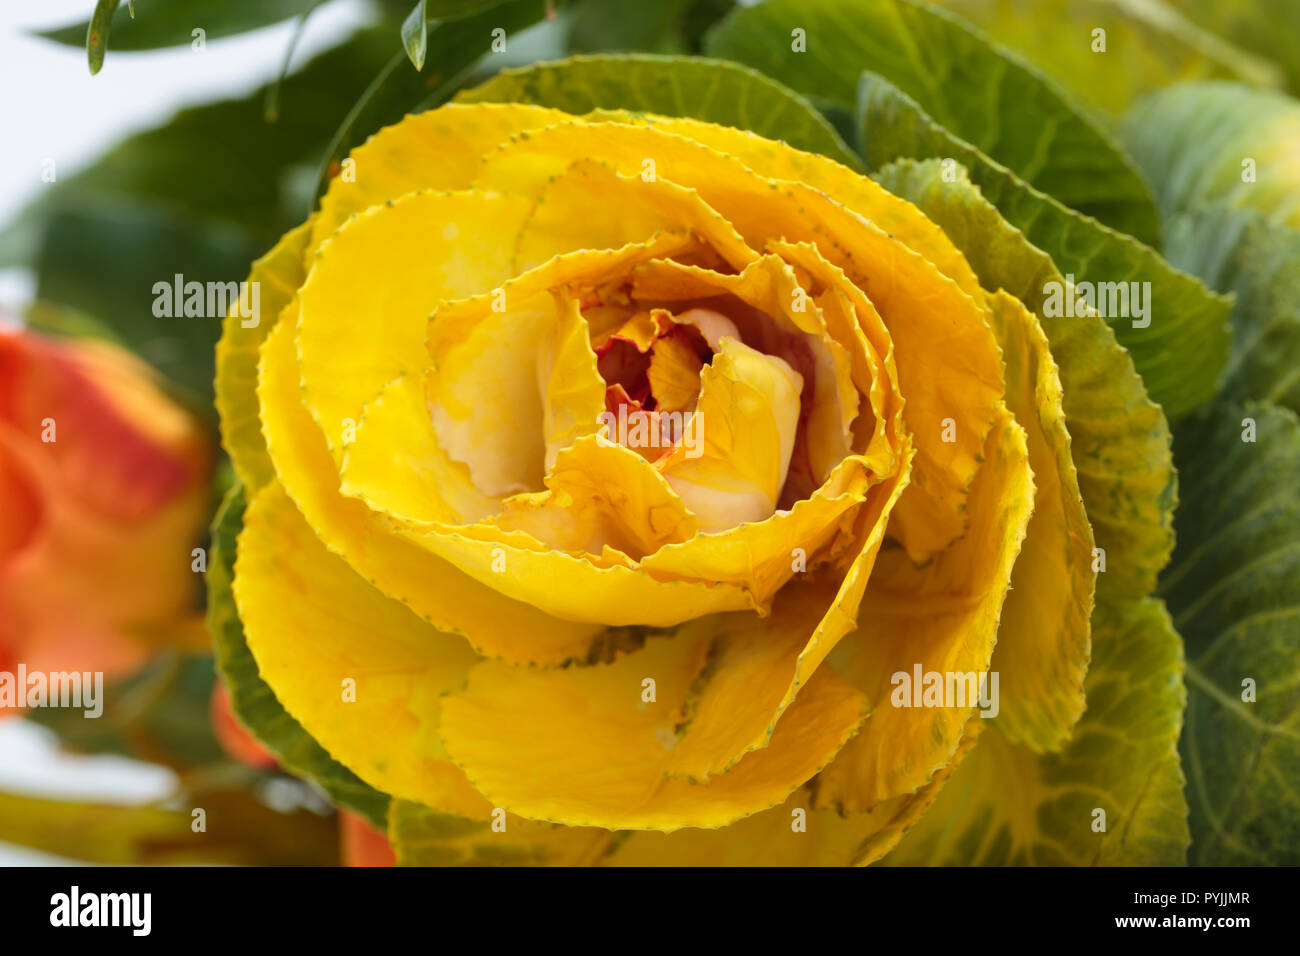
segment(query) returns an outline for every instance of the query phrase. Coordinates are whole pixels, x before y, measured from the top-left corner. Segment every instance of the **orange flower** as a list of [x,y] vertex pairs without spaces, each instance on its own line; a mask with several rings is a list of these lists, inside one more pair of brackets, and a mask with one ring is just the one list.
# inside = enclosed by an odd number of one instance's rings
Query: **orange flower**
[[210,504],[211,439],[199,422],[162,392],[149,368],[124,350],[101,342],[48,339],[27,331],[0,328],[0,499],[7,503],[0,511],[0,671],[24,662],[28,671],[91,670],[110,676],[132,670],[160,645],[203,648],[204,632],[196,601],[200,578],[191,568]]
[[261,745],[239,722],[232,711],[230,695],[224,684],[218,681],[214,684],[210,704],[210,720],[213,732],[222,749],[232,758],[250,767],[261,769],[272,769],[278,765],[278,759]]
[[396,859],[385,834],[371,826],[363,817],[346,811],[339,811],[340,829],[341,861],[344,866],[355,867],[389,867],[395,865]]

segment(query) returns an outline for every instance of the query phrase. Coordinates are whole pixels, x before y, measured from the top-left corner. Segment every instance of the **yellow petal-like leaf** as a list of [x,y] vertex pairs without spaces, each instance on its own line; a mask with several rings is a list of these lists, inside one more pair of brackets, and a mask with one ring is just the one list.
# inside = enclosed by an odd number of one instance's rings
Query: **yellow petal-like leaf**
[[699,518],[703,531],[721,531],[745,522],[758,522],[773,514],[788,471],[799,418],[803,377],[779,357],[762,353],[735,339],[723,338],[721,350],[704,370],[697,412],[702,440],[697,454],[684,444],[677,445],[660,466],[670,486]]
[[314,219],[285,234],[272,250],[254,263],[248,282],[259,284],[259,316],[241,316],[237,301],[223,320],[222,336],[216,348],[215,405],[220,417],[222,443],[229,455],[236,474],[248,489],[254,490],[273,478],[274,472],[262,435],[256,395],[257,371],[260,346],[278,320],[281,312],[294,298],[306,275],[302,260]]
[[[322,544],[279,485],[270,482],[249,501],[239,539],[233,590],[248,644],[262,678],[274,687],[277,699],[327,751],[375,788],[409,798],[438,799],[438,805],[472,809],[481,799],[425,729],[436,717],[419,717],[409,709],[412,699],[432,699],[461,683],[479,658],[461,637],[438,631],[399,603],[385,597]],[[374,746],[378,734],[387,742],[384,748]]]
[[769,746],[742,759],[731,771],[699,787],[666,774],[688,690],[705,663],[712,636],[706,620],[666,638],[650,638],[644,647],[609,664],[531,672],[490,662],[475,667],[465,688],[444,698],[441,730],[447,750],[490,801],[522,816],[579,826],[672,831],[684,827],[717,827],[781,803],[832,757],[855,731],[865,715],[863,696],[828,671],[813,676],[778,725]]
[[441,301],[492,291],[509,277],[509,253],[500,237],[519,228],[529,207],[524,200],[481,193],[424,193],[411,194],[371,209],[346,222],[320,248],[299,297],[298,347],[301,358],[303,397],[326,436],[336,462],[341,462],[345,440],[360,418],[363,409],[393,378],[426,367],[425,335],[429,317]]
[[1030,465],[1035,479],[1035,505],[1004,607],[991,669],[999,673],[1002,702],[996,728],[1034,750],[1058,750],[1084,709],[1083,685],[1090,653],[1090,623],[1096,577],[1091,568],[1094,541],[1081,496],[1061,403],[1062,391],[1057,370],[1039,322],[1018,300],[1002,291],[990,297],[991,311],[1006,363],[1007,404],[1026,431]]
[[350,153],[351,166],[340,170],[323,197],[307,251],[313,251],[352,215],[417,190],[459,190],[470,186],[478,172],[483,155],[520,132],[568,119],[568,114],[540,107],[520,104],[449,104],[441,108],[406,117],[400,122],[379,131]]
[[463,574],[450,563],[393,534],[385,518],[360,501],[339,494],[338,476],[321,432],[301,401],[293,322],[286,316],[264,343],[259,374],[259,395],[265,439],[279,480],[321,540],[386,595],[401,601],[440,630],[459,632],[481,653],[521,663],[557,663],[575,656],[585,656],[592,639],[604,629],[597,626],[557,620],[527,604],[509,599]]
[[[979,675],[989,671],[1004,599],[1033,505],[1033,486],[1024,431],[1004,407],[984,449],[985,460],[971,490],[971,525],[966,535],[924,568],[917,568],[899,549],[881,555],[865,592],[855,632],[838,643],[830,665],[865,693],[876,707],[871,720],[821,777],[817,803],[857,813],[891,797],[915,791],[952,760],[965,725],[978,706]],[[951,685],[955,696],[926,701],[921,692],[935,674],[944,689]],[[986,685],[991,695],[997,691],[990,674]]]

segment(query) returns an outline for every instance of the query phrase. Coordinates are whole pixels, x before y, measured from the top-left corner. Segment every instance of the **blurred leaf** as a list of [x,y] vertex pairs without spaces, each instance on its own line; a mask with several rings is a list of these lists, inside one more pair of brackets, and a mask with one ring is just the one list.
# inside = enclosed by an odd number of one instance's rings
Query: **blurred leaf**
[[[156,805],[134,806],[67,801],[0,793],[0,840],[73,859],[100,864],[172,865],[188,863],[309,866],[334,865],[338,860],[337,826],[332,818],[303,810],[282,814],[261,803],[250,790],[225,789],[186,795],[172,809]],[[206,830],[194,832],[192,809],[204,809]]]
[[677,27],[689,4],[689,0],[662,0],[658,3],[612,4],[604,0],[578,0],[569,13],[568,39],[571,49],[576,53],[647,50],[660,53],[683,53],[687,50],[677,35]]
[[7,227],[3,264],[10,265],[34,257],[45,221],[61,208],[79,208],[107,197],[117,202],[143,203],[169,213],[241,227],[263,248],[300,221],[312,184],[309,177],[305,191],[293,181],[295,168],[316,166],[339,121],[343,105],[354,101],[365,87],[366,79],[392,57],[394,44],[388,28],[361,30],[343,43],[315,57],[283,82],[278,122],[270,125],[263,120],[269,86],[239,99],[224,100],[182,110],[160,126],[123,139],[86,168],[51,185]]
[[697,53],[702,50],[703,33],[734,7],[734,0],[662,0],[656,3],[614,4],[604,0],[578,0],[566,12],[569,49],[576,53],[646,51],[665,54]]
[[[349,152],[376,131],[401,119],[404,115],[439,106],[470,73],[491,46],[493,30],[502,29],[507,34],[523,29],[541,19],[545,12],[545,0],[505,0],[472,15],[439,22],[429,28],[424,45],[426,53],[424,67],[417,71],[398,69],[408,58],[408,52],[403,50],[390,57],[352,106],[327,147],[319,170],[313,204],[325,190]],[[466,1],[458,4],[453,0],[445,0],[443,8],[431,3],[429,9],[445,9],[454,6],[483,6]]]
[[208,626],[214,640],[218,666],[231,698],[231,708],[237,718],[278,758],[285,769],[318,783],[335,803],[354,810],[379,828],[385,827],[390,797],[368,786],[347,768],[337,762],[282,707],[271,688],[260,677],[256,663],[246,643],[231,590],[233,578],[237,536],[242,527],[245,499],[242,485],[231,489],[212,525],[213,544],[208,571]]
[[264,115],[267,123],[275,123],[279,117],[280,95],[283,84],[288,75],[294,54],[304,32],[311,15],[325,0],[314,0],[307,10],[298,17],[294,31],[286,47],[280,71],[275,81],[268,87],[265,99]]
[[273,24],[303,13],[315,0],[153,0],[141,9],[139,18],[135,18],[133,9],[120,6],[120,0],[98,0],[90,21],[39,32],[38,36],[71,46],[86,46],[92,75],[100,71],[110,33],[114,50],[137,51],[192,44],[194,28],[202,28],[208,40],[233,35]]
[[749,68],[725,61],[640,54],[577,56],[563,61],[504,71],[489,82],[456,95],[457,102],[526,102],[581,114],[597,109],[623,109],[692,118],[752,131],[768,138],[783,140],[798,148],[825,155],[858,170],[862,165],[831,127],[804,99]]
[[[745,62],[799,92],[824,97],[849,107],[856,102],[859,78],[864,71],[878,73],[914,100],[933,120],[1059,202],[1153,246],[1159,242],[1159,216],[1149,188],[1111,134],[1090,119],[1055,82],[948,13],[905,0],[772,0],[755,7],[737,9],[712,32],[706,45],[711,54]],[[802,40],[807,52],[796,52]]]
[[1284,69],[1290,92],[1300,94],[1300,4],[1288,0],[1167,0],[1182,11],[1185,16],[1199,25],[1222,36],[1233,43],[1273,60]]
[[934,122],[913,100],[881,78],[864,73],[859,116],[866,160],[874,170],[898,158],[954,158],[968,169],[970,178],[1000,213],[1034,245],[1050,255],[1058,269],[1081,283],[1149,282],[1147,327],[1134,327],[1130,317],[1107,316],[1119,342],[1129,350],[1152,398],[1163,405],[1171,421],[1211,399],[1217,392],[1228,352],[1230,301],[1208,290],[1198,279],[1174,269],[1151,248],[1066,207],[1052,197],[1042,193],[973,147]]
[[[1189,702],[1181,745],[1187,776],[1193,838],[1192,863],[1209,865],[1300,865],[1300,794],[1295,787],[1300,763],[1300,559],[1300,496],[1294,478],[1300,471],[1300,422],[1292,411],[1265,404],[1223,405],[1182,425],[1175,433],[1175,452],[1184,480],[1184,501],[1175,518],[1178,547],[1160,588],[1186,641]],[[1243,440],[1247,418],[1254,423],[1253,441]]]
[[[1012,48],[1082,99],[1114,114],[1121,113],[1140,95],[1176,81],[1204,77],[1226,77],[1274,87],[1282,83],[1282,73],[1276,64],[1230,45],[1225,39],[1196,25],[1163,0],[935,0],[941,5],[987,32],[997,42]],[[1104,30],[1105,50],[1094,52],[1094,30]]]
[[1165,252],[1172,264],[1199,276],[1221,292],[1236,294],[1232,315],[1232,348],[1226,371],[1223,398],[1235,400],[1255,399],[1280,404],[1300,414],[1300,232],[1268,219],[1262,212],[1214,203],[1195,207],[1170,223]]
[[259,253],[259,245],[243,232],[123,205],[99,204],[57,212],[48,224],[45,240],[36,263],[37,296],[80,309],[110,326],[117,338],[181,386],[202,395],[211,396],[214,364],[213,352],[223,316],[189,317],[159,317],[154,315],[155,283],[163,282],[172,287],[178,274],[187,282],[238,282],[246,274],[248,262]]
[[1138,164],[1151,178],[1166,216],[1172,216],[1199,202],[1216,201],[1239,207],[1252,207],[1293,228],[1300,228],[1300,103],[1280,93],[1219,81],[1206,81],[1169,87],[1139,101],[1125,118],[1121,133]]
[[210,728],[209,709],[214,676],[213,662],[210,656],[186,656],[172,653],[155,657],[140,671],[124,679],[110,682],[104,688],[103,715],[96,719],[85,719],[80,711],[66,708],[30,711],[28,719],[56,733],[64,747],[74,751],[90,753],[113,753],[181,769],[226,760]]

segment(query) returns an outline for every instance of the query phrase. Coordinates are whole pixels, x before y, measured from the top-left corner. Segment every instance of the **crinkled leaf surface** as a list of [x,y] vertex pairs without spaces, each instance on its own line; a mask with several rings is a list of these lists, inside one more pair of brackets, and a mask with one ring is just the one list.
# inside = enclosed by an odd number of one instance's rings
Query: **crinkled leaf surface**
[[[1185,500],[1176,521],[1179,546],[1160,588],[1186,641],[1189,704],[1181,746],[1187,778],[1193,836],[1192,863],[1205,864],[1298,865],[1300,857],[1300,657],[1300,499],[1294,482],[1300,470],[1300,423],[1293,411],[1264,404],[1225,405],[1188,421],[1176,431],[1175,446],[1184,480]],[[1254,424],[1254,441],[1246,441],[1248,421]]]

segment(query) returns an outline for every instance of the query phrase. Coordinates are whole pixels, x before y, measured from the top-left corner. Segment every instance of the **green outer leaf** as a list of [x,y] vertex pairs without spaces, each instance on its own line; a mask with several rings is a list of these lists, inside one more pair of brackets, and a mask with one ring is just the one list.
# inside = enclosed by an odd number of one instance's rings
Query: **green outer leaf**
[[[1296,144],[1300,139],[1300,102],[1281,94],[1217,80],[1171,86],[1139,101],[1127,115],[1120,132],[1138,164],[1157,184],[1159,202],[1168,217],[1203,201],[1221,201],[1230,205],[1256,208],[1276,220],[1300,229],[1300,165],[1296,160]],[[1255,182],[1244,181],[1243,160],[1255,160]]]
[[361,814],[377,827],[385,828],[390,797],[362,782],[356,775],[335,760],[283,709],[269,686],[259,676],[255,660],[248,648],[232,595],[236,539],[242,525],[246,501],[242,485],[236,484],[229,492],[212,524],[212,549],[207,577],[208,591],[208,627],[214,639],[219,672],[230,693],[232,710],[243,724],[279,759],[285,769],[317,782],[335,803]]
[[935,123],[914,101],[880,77],[864,73],[858,114],[868,166],[876,169],[899,157],[952,157],[967,166],[972,180],[1010,223],[1023,231],[1030,242],[1051,256],[1058,268],[1078,281],[1107,282],[1150,281],[1150,325],[1136,329],[1129,318],[1108,318],[1119,342],[1129,350],[1152,398],[1163,405],[1168,416],[1174,420],[1215,396],[1228,351],[1230,300],[1206,289],[1198,280],[1169,266],[1153,249],[1068,208],[1029,185],[970,145]]
[[[1161,602],[1148,598],[1116,609],[1100,606],[1094,618],[1093,656],[1086,682],[1087,709],[1062,753],[1037,756],[993,731],[985,731],[946,783],[932,807],[883,861],[889,865],[1183,865],[1186,859],[1189,836],[1183,775],[1176,746],[1185,703],[1182,645]],[[1106,832],[1092,831],[1097,807],[1106,810]]]
[[489,82],[456,95],[456,102],[506,101],[532,103],[581,114],[597,109],[622,109],[691,118],[748,130],[769,138],[783,140],[800,149],[825,155],[851,168],[861,170],[861,162],[823,117],[802,97],[747,67],[719,60],[640,54],[576,56],[563,61],[504,71]]
[[[759,6],[737,10],[713,31],[706,47],[711,54],[745,62],[801,93],[822,96],[850,106],[856,101],[860,73],[867,70],[880,74],[918,102],[936,121],[1060,202],[1153,245],[1159,242],[1160,219],[1150,190],[1113,136],[1085,116],[1068,94],[1040,72],[946,12],[904,0],[772,0]],[[806,30],[807,52],[792,52],[791,30]]]
[[1235,208],[1216,203],[1197,207],[1171,221],[1165,253],[1172,264],[1198,275],[1218,291],[1235,293],[1232,352],[1227,367],[1223,398],[1236,400],[1255,399],[1275,403],[1300,413],[1300,232],[1273,221],[1257,210]]
[[1099,316],[1053,317],[1045,315],[1043,289],[1046,282],[1064,282],[1050,257],[1030,243],[1023,233],[1005,221],[958,167],[952,181],[946,181],[940,161],[897,160],[884,168],[874,177],[890,191],[911,201],[942,228],[971,264],[984,288],[1007,290],[1039,317],[1060,373],[1067,426],[1084,502],[1098,545],[1107,555],[1106,573],[1098,575],[1098,601],[1140,599],[1151,592],[1173,549],[1173,511],[1177,495],[1177,478],[1172,463],[1170,433],[1162,410],[1151,402],[1128,354],[1117,344],[1113,332]]
[[[1160,587],[1186,640],[1190,697],[1181,747],[1189,780],[1194,864],[1300,865],[1300,662],[1300,499],[1294,479],[1300,472],[1300,422],[1292,411],[1265,404],[1223,405],[1182,425],[1175,434],[1175,449],[1185,481],[1186,499],[1176,518],[1179,547]],[[1242,441],[1243,418],[1256,421],[1256,442]],[[1256,681],[1256,703],[1242,701],[1243,679]]]
[[[1179,80],[1213,76],[1233,78],[1262,85],[1279,86],[1283,75],[1277,65],[1235,46],[1193,22],[1163,0],[935,0],[939,4],[988,33],[997,42],[1012,48],[1083,100],[1112,113],[1121,113],[1137,96]],[[1093,52],[1093,30],[1105,29],[1106,50]]]

